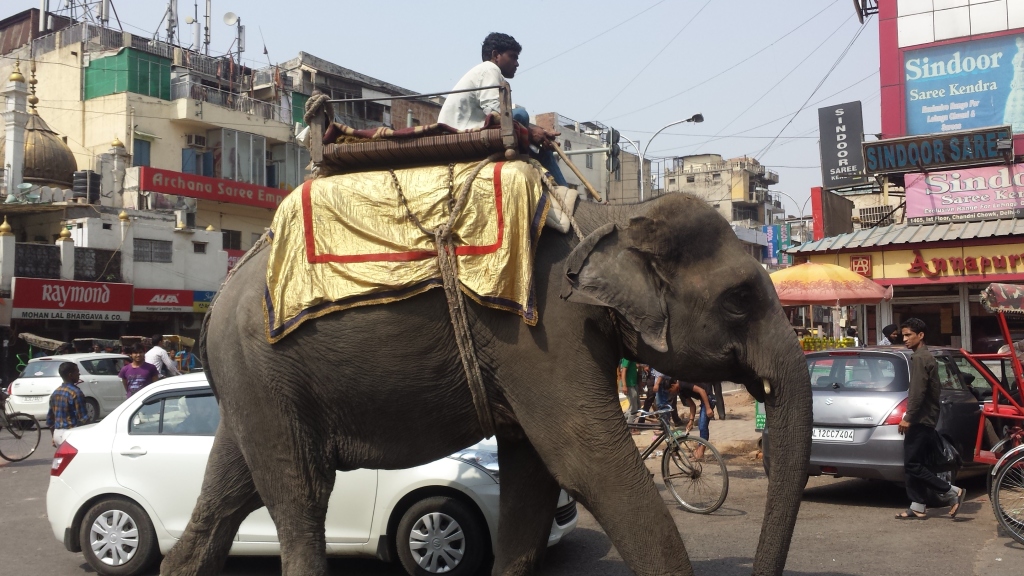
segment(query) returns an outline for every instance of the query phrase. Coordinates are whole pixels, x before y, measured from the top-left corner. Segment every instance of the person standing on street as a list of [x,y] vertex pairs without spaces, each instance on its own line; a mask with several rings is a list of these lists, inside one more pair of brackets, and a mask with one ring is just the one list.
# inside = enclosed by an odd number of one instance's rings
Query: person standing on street
[[903,339],[900,333],[900,327],[894,324],[891,324],[884,327],[878,342],[878,344],[883,346],[894,345],[899,345],[903,343]]
[[899,433],[905,436],[904,443],[906,490],[911,503],[907,510],[895,517],[899,519],[927,519],[926,504],[929,490],[936,492],[944,502],[952,502],[948,516],[954,518],[960,510],[966,495],[965,489],[953,485],[938,477],[927,467],[937,449],[935,427],[939,416],[941,387],[939,379],[937,362],[924,343],[926,324],[918,318],[910,318],[901,324],[901,331],[904,344],[913,351],[910,374],[910,382],[906,412],[898,427]]
[[62,379],[62,384],[51,395],[49,401],[49,407],[46,418],[46,425],[52,432],[52,445],[58,447],[63,443],[68,433],[75,427],[89,423],[89,417],[84,400],[85,395],[78,386],[80,379],[80,370],[75,362],[63,362],[58,368],[58,373]]
[[172,361],[167,352],[163,347],[163,335],[157,334],[152,336],[152,348],[145,353],[145,362],[152,365],[157,369],[161,376],[173,376],[180,375],[180,371],[177,368],[176,364]]
[[[687,433],[693,428],[695,414],[700,437],[706,440],[710,440],[710,431],[709,426],[710,420],[714,417],[713,412],[714,408],[710,393],[711,383],[685,382],[680,382],[679,396],[683,398],[690,410],[690,417],[686,427]],[[700,460],[704,454],[704,445],[699,445],[694,452],[694,458]],[[700,400],[700,407],[694,406],[694,400]]]
[[[628,406],[626,416],[627,423],[632,424],[636,421],[639,407],[639,399],[637,387],[637,378],[638,372],[636,363],[626,358],[621,358],[617,373],[618,391],[626,396],[628,401]],[[630,432],[637,435],[641,432],[635,429]]]
[[141,344],[133,344],[128,351],[132,361],[121,369],[118,375],[121,379],[126,391],[126,395],[130,398],[134,394],[155,381],[159,378],[159,373],[156,367],[144,361],[145,353]]

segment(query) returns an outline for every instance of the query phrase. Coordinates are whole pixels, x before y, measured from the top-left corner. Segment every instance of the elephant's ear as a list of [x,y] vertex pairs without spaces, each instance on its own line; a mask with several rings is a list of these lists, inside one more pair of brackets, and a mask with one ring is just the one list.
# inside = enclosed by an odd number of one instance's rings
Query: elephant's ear
[[641,252],[634,249],[614,224],[608,223],[590,234],[570,253],[566,265],[566,274],[561,297],[570,302],[610,307],[618,311],[641,335],[646,344],[661,352],[668,351],[667,340],[668,315],[663,291]]

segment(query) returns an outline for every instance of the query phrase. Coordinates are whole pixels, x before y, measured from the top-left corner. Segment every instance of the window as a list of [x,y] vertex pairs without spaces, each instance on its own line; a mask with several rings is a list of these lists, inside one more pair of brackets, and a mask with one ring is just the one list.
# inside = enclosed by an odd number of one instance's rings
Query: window
[[241,231],[224,229],[222,232],[222,249],[226,250],[228,249],[237,250],[241,250]]
[[193,249],[194,253],[199,254],[206,254],[207,248],[207,242],[193,242]]
[[179,392],[172,393],[149,400],[132,416],[129,425],[129,435],[214,435],[219,423],[219,411],[215,397],[211,393]]
[[586,154],[586,163],[585,161],[586,168],[591,169],[593,168],[593,154]]
[[112,224],[108,223],[103,223],[102,225],[102,229],[105,230],[112,230]]
[[717,172],[716,172],[712,174],[712,181],[715,183],[719,183],[722,181],[721,174]]
[[568,151],[572,150],[572,145],[571,141],[565,140],[563,143],[563,149],[564,151]]
[[121,358],[105,358],[93,360],[83,360],[80,362],[86,373],[90,375],[96,375],[117,376],[125,363],[125,359]]
[[64,361],[41,361],[39,362],[32,362],[28,363],[20,378],[59,377],[58,368]]
[[[266,185],[266,139],[258,135],[228,129],[210,130],[207,137],[207,145],[214,150],[219,150],[220,154],[213,166],[213,176],[227,179],[259,185]],[[204,153],[204,171],[206,162]]]
[[257,233],[253,232],[255,233],[251,233],[251,242],[250,246],[254,245],[258,242],[262,235],[262,233]]
[[965,387],[959,377],[959,373],[952,367],[952,363],[949,358],[941,357],[937,357],[938,369],[938,375],[942,389],[949,390],[965,390]]
[[668,180],[668,184],[673,185],[676,183],[676,179],[674,178],[669,178]]
[[169,241],[135,238],[133,243],[134,253],[134,261],[139,262],[168,263],[172,263],[173,247],[173,243]]
[[813,389],[860,390],[889,391],[906,391],[909,387],[908,370],[902,358],[891,356],[815,356],[806,358]]
[[182,165],[181,172],[203,176],[213,177],[213,152],[203,152],[195,148],[188,147],[182,149]]
[[150,156],[151,144],[150,142],[136,137],[133,144],[133,166],[150,166]]
[[695,181],[695,177],[691,175],[686,177],[686,182],[689,183],[694,183]]

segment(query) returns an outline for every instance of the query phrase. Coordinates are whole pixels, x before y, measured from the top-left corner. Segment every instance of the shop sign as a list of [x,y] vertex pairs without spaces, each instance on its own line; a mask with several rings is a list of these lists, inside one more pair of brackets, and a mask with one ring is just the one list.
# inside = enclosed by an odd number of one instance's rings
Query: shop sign
[[953,256],[945,258],[938,257],[926,260],[917,249],[913,251],[915,257],[907,271],[908,274],[921,274],[925,277],[932,278],[950,275],[983,275],[993,273],[1006,273],[1013,272],[1019,265],[1024,264],[1024,254],[1017,253],[1003,254],[993,254],[989,256]]
[[188,290],[141,289],[137,287],[134,291],[134,304],[132,310],[136,312],[186,312],[191,313],[193,309],[193,292]]
[[778,265],[779,243],[779,227],[776,225],[763,225],[762,230],[766,236],[767,246],[763,247],[762,253],[763,260],[772,265]]
[[779,226],[779,243],[778,262],[780,265],[789,266],[792,262],[792,256],[786,253],[786,250],[792,246],[791,237],[791,223],[785,223],[780,225]]
[[1015,56],[1018,52],[1019,33],[1008,33],[1000,36],[928,47],[904,52],[904,71],[907,133],[915,135],[973,129],[1011,123],[1017,131],[1024,130],[1024,111],[1014,93]]
[[193,306],[192,311],[196,313],[206,313],[208,310],[216,293],[215,291],[193,291]]
[[861,145],[863,141],[863,120],[860,100],[843,104],[818,109],[820,144],[820,153],[823,188],[828,189],[848,187],[866,183]]
[[870,255],[850,255],[850,270],[867,278],[872,278],[872,263]]
[[911,224],[1019,218],[1024,217],[1024,164],[1015,164],[1010,167],[997,166],[922,174],[908,174],[905,179],[906,220]]
[[187,197],[273,209],[277,208],[289,191],[218,178],[207,177],[148,167],[139,167],[139,190]]
[[92,282],[16,277],[12,281],[12,318],[19,319],[99,321],[111,321],[124,322],[129,320],[132,303],[133,286],[129,284]]
[[970,131],[874,141],[863,145],[866,170],[870,174],[901,173],[936,170],[944,168],[974,166],[1006,161],[999,147],[1002,142],[1008,147],[1012,146],[1012,131],[1009,126],[1004,126]]
[[228,257],[227,264],[227,271],[231,271],[237,263],[244,255],[247,252],[244,250],[225,249]]

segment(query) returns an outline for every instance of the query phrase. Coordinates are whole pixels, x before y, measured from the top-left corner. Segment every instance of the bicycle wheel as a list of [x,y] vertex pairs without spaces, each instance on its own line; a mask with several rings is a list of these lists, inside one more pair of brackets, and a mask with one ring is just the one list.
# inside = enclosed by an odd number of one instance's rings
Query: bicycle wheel
[[[693,513],[708,514],[718,509],[725,501],[728,491],[728,475],[725,463],[718,451],[708,442],[698,437],[685,437],[676,438],[676,444],[670,442],[665,450],[662,463],[662,475],[665,485],[684,509]],[[694,458],[694,452],[698,446],[704,446],[704,455],[699,461]]]
[[1002,527],[1011,537],[1019,542],[1024,544],[1024,453],[1020,453],[1002,464],[993,482],[991,498],[993,508],[997,520]]
[[6,415],[7,425],[0,427],[0,458],[13,462],[24,460],[33,454],[37,448],[41,437],[41,428],[35,417],[24,413],[14,413]]

